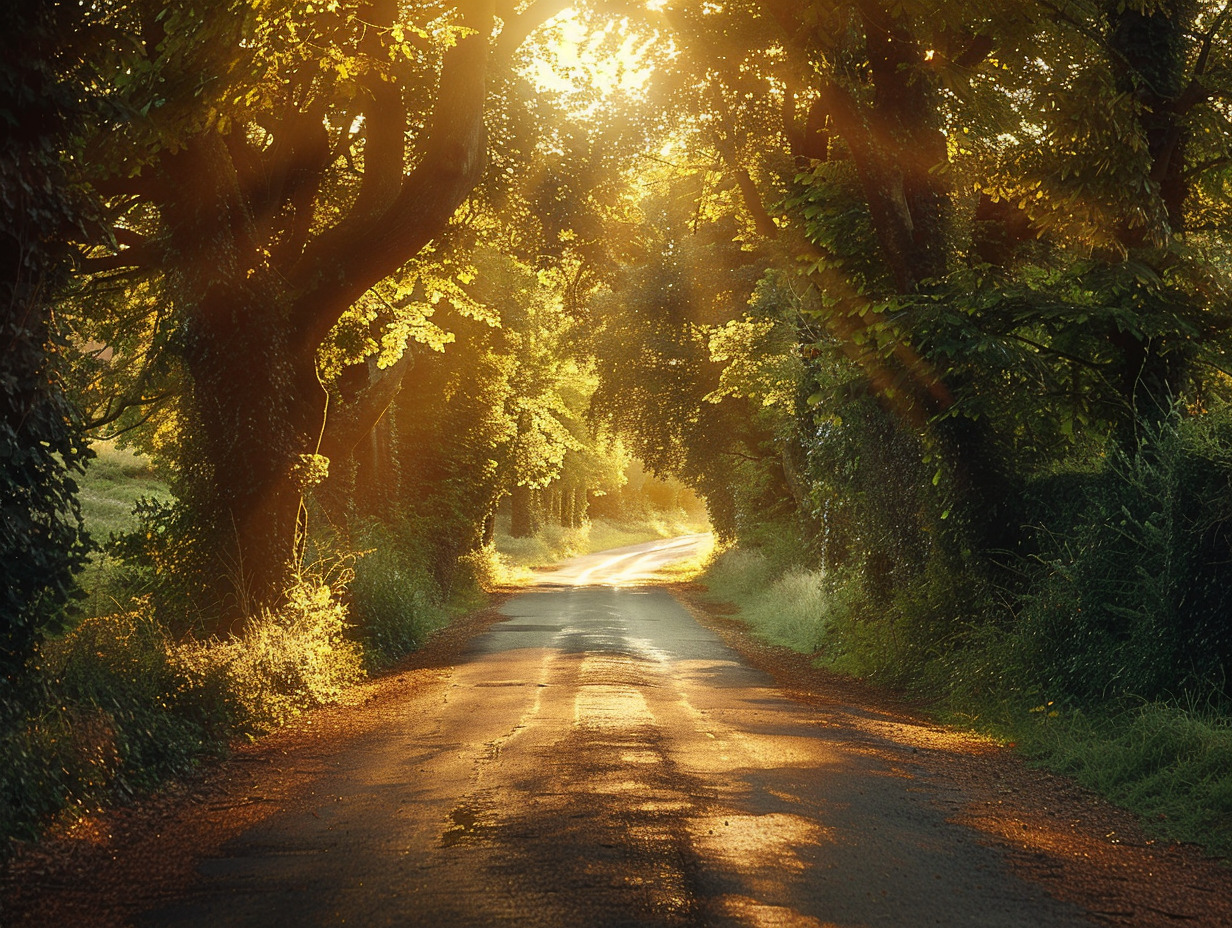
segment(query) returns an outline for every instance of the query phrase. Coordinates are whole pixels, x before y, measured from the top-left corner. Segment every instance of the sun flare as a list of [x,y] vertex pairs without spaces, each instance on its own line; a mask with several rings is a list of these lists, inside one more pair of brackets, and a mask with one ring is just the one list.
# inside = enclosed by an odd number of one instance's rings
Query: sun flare
[[548,22],[540,31],[530,59],[522,71],[538,90],[570,96],[607,98],[615,95],[642,96],[654,71],[653,56],[672,52],[671,44],[656,32],[647,33],[631,30],[627,19],[609,21],[603,28],[596,29],[572,10],[566,10]]

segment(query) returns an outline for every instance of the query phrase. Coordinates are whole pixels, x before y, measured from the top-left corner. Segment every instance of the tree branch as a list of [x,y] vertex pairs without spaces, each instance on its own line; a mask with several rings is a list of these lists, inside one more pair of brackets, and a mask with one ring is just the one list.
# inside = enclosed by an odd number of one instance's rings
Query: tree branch
[[359,45],[359,51],[369,59],[369,68],[361,82],[369,97],[362,109],[364,118],[364,166],[359,193],[353,209],[354,214],[361,217],[380,214],[386,206],[397,194],[403,177],[405,153],[406,115],[401,84],[393,76],[384,74],[383,64],[388,60],[388,31],[396,21],[399,9],[396,0],[369,0],[364,18],[368,24]]
[[332,460],[340,459],[349,455],[364,437],[369,434],[388,408],[400,389],[404,377],[414,364],[409,344],[401,358],[378,376],[355,402],[330,414],[326,421],[318,453]]
[[714,133],[716,148],[740,190],[744,204],[753,220],[756,231],[764,238],[773,239],[778,236],[778,227],[766,209],[759,192],[747,169],[738,159],[734,144],[725,131],[721,130]]
[[493,0],[468,0],[460,5],[463,24],[474,31],[461,37],[444,55],[434,116],[422,158],[385,209],[376,214],[350,216],[311,242],[288,276],[294,289],[301,294],[294,307],[292,349],[301,356],[310,357],[345,310],[375,283],[395,272],[438,235],[481,176],[487,151],[483,120]]
[[1232,164],[1232,156],[1225,155],[1220,157],[1212,158],[1188,168],[1184,173],[1184,177],[1188,180],[1196,177],[1208,171],[1227,166]]
[[504,25],[494,44],[493,56],[499,60],[508,60],[535,29],[571,6],[571,0],[536,0],[520,14],[508,17],[501,13]]

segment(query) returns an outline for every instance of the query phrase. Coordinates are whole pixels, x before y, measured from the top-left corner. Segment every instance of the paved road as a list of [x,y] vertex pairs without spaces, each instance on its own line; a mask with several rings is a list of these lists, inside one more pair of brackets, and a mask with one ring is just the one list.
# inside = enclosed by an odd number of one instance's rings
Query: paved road
[[267,818],[200,865],[196,887],[138,922],[148,926],[396,925],[409,926],[907,926],[1067,926],[1088,924],[1077,912],[1010,874],[1002,858],[969,831],[946,820],[960,802],[948,784],[884,759],[872,734],[857,739],[823,712],[791,701],[704,628],[665,589],[638,585],[657,565],[692,552],[703,536],[594,555],[540,575],[541,585],[506,602],[506,619],[472,642],[468,655],[438,684],[418,690],[397,719],[357,739],[313,785],[316,795],[307,808]]

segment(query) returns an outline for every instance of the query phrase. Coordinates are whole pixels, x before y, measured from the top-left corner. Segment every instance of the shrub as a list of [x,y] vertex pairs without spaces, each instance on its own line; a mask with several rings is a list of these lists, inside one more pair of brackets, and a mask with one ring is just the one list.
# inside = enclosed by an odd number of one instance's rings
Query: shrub
[[1232,419],[1226,411],[1190,419],[1175,415],[1145,440],[1136,454],[1112,454],[1105,471],[1088,481],[1083,514],[1044,561],[1045,571],[1023,603],[1014,637],[1019,651],[1014,661],[1028,671],[1041,689],[1084,705],[1127,698],[1156,699],[1223,688],[1232,654],[1232,628],[1227,621],[1232,599],[1227,552],[1232,533]]
[[79,719],[93,719],[97,730],[109,730],[115,753],[115,764],[94,764],[96,769],[106,772],[112,788],[127,792],[142,788],[191,765],[211,738],[228,729],[230,721],[217,704],[204,703],[189,691],[174,644],[145,601],[130,611],[88,619],[52,649],[52,669],[58,673],[58,691]]
[[40,822],[68,805],[83,808],[114,794],[130,794],[186,769],[230,731],[231,721],[220,701],[204,701],[188,686],[179,664],[177,649],[145,601],[127,612],[85,619],[74,631],[46,647],[40,674],[41,693],[25,707],[24,715],[0,734],[5,764],[0,769],[0,835],[32,836]]
[[360,647],[345,637],[347,613],[336,590],[319,579],[301,578],[289,593],[286,604],[276,611],[265,611],[249,623],[243,638],[197,642],[191,640],[177,649],[178,662],[190,687],[211,703],[220,693],[232,716],[244,730],[261,731],[283,724],[302,710],[334,701],[344,688],[364,677]]
[[440,603],[440,595],[427,572],[409,565],[393,545],[387,542],[363,554],[356,563],[355,576],[350,587],[350,607],[355,635],[362,648],[364,660],[369,669],[378,669],[392,664],[421,645],[431,632],[445,624],[447,613]]
[[149,787],[192,766],[204,754],[221,750],[231,735],[269,730],[305,709],[331,701],[364,675],[359,645],[346,638],[346,611],[340,600],[341,583],[328,584],[322,577],[302,577],[291,590],[284,607],[252,618],[242,639],[174,639],[146,599],[120,614],[87,618],[71,633],[46,647],[41,692],[0,735],[0,750],[7,761],[0,769],[0,836],[32,836],[43,821],[67,806],[81,807]]
[[770,641],[807,653],[826,651],[828,661],[840,648],[834,632],[835,625],[849,625],[853,601],[850,589],[830,578],[825,571],[776,564],[771,555],[734,548],[718,554],[711,563],[706,578],[712,596],[742,606],[741,617]]

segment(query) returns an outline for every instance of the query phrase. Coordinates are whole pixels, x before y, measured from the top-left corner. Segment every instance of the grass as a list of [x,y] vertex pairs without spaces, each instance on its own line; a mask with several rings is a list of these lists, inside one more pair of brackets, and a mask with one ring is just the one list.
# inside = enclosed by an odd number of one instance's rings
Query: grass
[[87,529],[97,542],[105,542],[111,533],[121,533],[136,528],[138,522],[133,514],[134,504],[143,497],[171,498],[166,483],[155,475],[148,459],[130,450],[116,448],[113,441],[100,441],[92,445],[97,457],[89,464],[86,474],[79,481],[79,497]]
[[355,575],[349,586],[350,619],[361,645],[365,666],[370,671],[379,671],[391,666],[404,656],[422,646],[432,632],[445,626],[455,614],[466,611],[478,603],[462,603],[458,609],[443,601],[439,591],[424,571],[416,569],[390,539],[375,535],[365,540],[366,553],[355,564]]
[[[86,530],[98,545],[104,545],[112,535],[131,531],[138,526],[133,512],[135,504],[143,497],[170,500],[170,492],[165,482],[155,475],[148,459],[130,450],[116,448],[114,441],[100,441],[92,445],[96,455],[79,481],[79,498]],[[125,596],[117,564],[104,550],[97,550],[78,579],[87,596],[85,607],[88,615],[101,615],[124,607]]]
[[740,618],[752,627],[755,633],[766,640],[805,653],[816,653],[825,643],[826,619],[831,611],[831,596],[827,591],[823,572],[793,567],[779,573],[768,558],[757,552],[732,549],[717,555],[708,567],[704,577],[711,599],[732,603],[740,608]]
[[1217,710],[1172,702],[1155,701],[1124,709],[1090,714],[1053,708],[1047,704],[1025,708],[1023,703],[985,708],[983,713],[941,711],[943,719],[997,736],[1039,765],[1063,774],[1136,814],[1150,836],[1201,845],[1211,855],[1232,858],[1232,719]]
[[[898,662],[900,680],[931,702],[934,712],[947,722],[995,736],[1041,765],[1065,774],[1137,815],[1149,835],[1202,845],[1212,855],[1232,857],[1232,718],[1217,708],[1163,701],[1144,702],[1127,707],[1107,705],[1087,713],[1062,708],[1016,689],[1016,680],[1025,676],[1011,665],[1014,648],[996,636],[970,639],[960,656],[942,654],[923,660],[890,634],[873,634],[869,626],[887,625],[856,620],[852,590],[828,581],[822,572],[780,567],[759,553],[734,549],[717,554],[700,579],[709,587],[709,599],[733,603],[756,636],[816,657],[817,661],[841,672]],[[893,679],[893,674],[873,674],[878,680]]]

